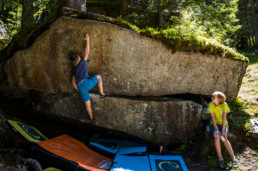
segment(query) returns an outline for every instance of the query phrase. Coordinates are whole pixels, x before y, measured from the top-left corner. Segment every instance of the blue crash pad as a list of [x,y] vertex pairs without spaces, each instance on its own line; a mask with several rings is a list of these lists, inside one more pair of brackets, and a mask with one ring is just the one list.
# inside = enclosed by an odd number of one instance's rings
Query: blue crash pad
[[178,155],[149,155],[150,162],[151,168],[152,171],[188,171],[188,170],[182,157]]

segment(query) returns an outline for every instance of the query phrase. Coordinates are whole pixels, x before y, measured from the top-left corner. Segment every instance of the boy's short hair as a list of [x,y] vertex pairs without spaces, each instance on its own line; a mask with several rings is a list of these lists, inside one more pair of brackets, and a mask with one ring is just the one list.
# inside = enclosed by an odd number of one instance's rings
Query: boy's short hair
[[77,53],[71,53],[69,56],[69,58],[72,64],[75,64],[79,57],[79,54]]
[[226,97],[225,94],[219,91],[215,91],[212,95],[217,97],[220,101],[221,104],[225,102],[226,101]]

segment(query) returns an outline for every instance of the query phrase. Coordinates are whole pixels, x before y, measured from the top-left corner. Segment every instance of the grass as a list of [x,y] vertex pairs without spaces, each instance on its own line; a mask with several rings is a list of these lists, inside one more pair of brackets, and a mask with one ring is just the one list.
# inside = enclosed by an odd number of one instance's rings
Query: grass
[[239,94],[238,99],[238,104],[235,105],[236,109],[235,112],[238,117],[234,117],[234,121],[232,122],[237,122],[242,125],[242,129],[244,129],[243,133],[244,133],[247,139],[249,139],[250,144],[254,147],[253,149],[258,151],[258,139],[253,138],[250,136],[251,130],[250,131],[251,125],[249,121],[245,123],[244,117],[246,116],[250,119],[253,119],[258,118],[258,102],[257,98],[258,92],[258,84],[257,69],[258,65],[257,60],[257,56],[252,56],[252,53],[250,57],[255,57],[256,59],[256,63],[252,61],[252,65],[247,68],[247,72],[243,80]]
[[248,113],[252,118],[254,117],[258,117],[258,103],[257,99],[258,91],[258,80],[257,71],[258,63],[252,63],[247,69],[245,77],[243,79],[240,91],[239,92],[239,100],[241,100],[243,102],[244,106],[244,111]]
[[232,101],[228,103],[229,107],[231,110],[231,114],[229,114],[227,118],[228,118],[229,125],[230,129],[231,129],[235,132],[236,132],[240,135],[246,135],[249,129],[247,125],[251,116],[250,114],[245,111],[245,109],[247,109],[248,104],[244,102],[238,98],[237,98]]
[[238,98],[228,103],[231,110],[231,112],[228,116],[229,126],[231,130],[239,136],[249,141],[249,145],[253,147],[254,150],[258,150],[258,145],[257,147],[258,140],[250,136],[250,131],[251,125],[249,120],[258,117],[258,101],[256,100],[258,91],[258,80],[256,74],[257,73],[256,69],[258,65],[253,62],[252,65],[247,68],[247,72],[243,80],[239,94]]

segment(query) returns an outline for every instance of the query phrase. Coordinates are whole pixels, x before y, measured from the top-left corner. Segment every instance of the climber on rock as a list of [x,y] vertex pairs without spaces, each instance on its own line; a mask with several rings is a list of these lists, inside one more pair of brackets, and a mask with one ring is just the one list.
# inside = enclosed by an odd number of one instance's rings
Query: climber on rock
[[95,119],[92,114],[91,103],[90,99],[89,90],[93,88],[97,83],[98,85],[99,90],[100,94],[100,97],[105,97],[105,94],[103,90],[103,83],[102,78],[100,75],[96,75],[92,77],[89,77],[88,72],[86,65],[86,62],[88,58],[90,47],[90,37],[88,33],[86,33],[86,35],[84,39],[86,41],[86,45],[85,54],[83,58],[83,59],[76,53],[69,57],[73,65],[73,71],[72,84],[74,88],[78,91],[79,91],[81,97],[86,106],[86,109],[88,113],[92,124],[95,120]]

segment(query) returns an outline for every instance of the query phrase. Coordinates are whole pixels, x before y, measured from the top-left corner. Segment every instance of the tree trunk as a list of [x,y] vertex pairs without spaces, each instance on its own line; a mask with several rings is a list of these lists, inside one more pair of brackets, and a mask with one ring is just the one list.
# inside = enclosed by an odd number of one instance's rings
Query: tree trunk
[[86,0],[65,0],[64,7],[67,7],[83,11],[84,12],[88,11],[86,9]]
[[1,5],[0,9],[1,7],[0,12],[0,17],[3,18],[4,14],[4,1],[3,3],[2,1]]
[[22,17],[21,26],[22,30],[30,28],[33,23],[33,19],[34,21],[33,17],[34,11],[33,4],[33,0],[23,0],[21,1],[22,3]]
[[246,16],[245,14],[246,18],[246,34],[247,32],[246,36],[249,38],[247,38],[248,42],[247,42],[249,49],[251,46],[251,41],[250,37],[253,30],[252,27],[250,15],[250,11],[249,4],[250,4],[249,0],[247,0],[246,5],[245,3],[246,7]]
[[257,0],[252,0],[252,5],[251,3],[252,9],[252,15],[253,21],[253,25],[255,36],[255,44],[254,42],[255,50],[255,54],[258,54],[258,28],[257,23],[256,10],[255,12],[256,7],[256,3],[255,1]]
[[128,5],[126,0],[116,0],[116,3],[119,10],[120,15],[125,15],[127,10],[127,7]]

